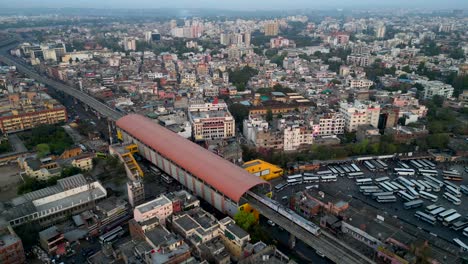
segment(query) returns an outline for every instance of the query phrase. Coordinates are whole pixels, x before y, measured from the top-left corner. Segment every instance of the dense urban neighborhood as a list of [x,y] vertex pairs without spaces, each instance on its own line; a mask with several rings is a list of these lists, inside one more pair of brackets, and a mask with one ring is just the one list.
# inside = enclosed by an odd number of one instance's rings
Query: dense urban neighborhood
[[468,263],[468,9],[345,9],[242,12],[212,9],[128,9],[17,9],[4,9],[0,17],[0,264],[39,263],[123,263],[128,264],[223,263]]

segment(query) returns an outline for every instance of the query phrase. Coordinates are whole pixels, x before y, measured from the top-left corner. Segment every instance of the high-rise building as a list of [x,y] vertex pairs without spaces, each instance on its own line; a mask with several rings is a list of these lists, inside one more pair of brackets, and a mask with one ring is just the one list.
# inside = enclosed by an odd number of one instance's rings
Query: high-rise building
[[128,37],[124,38],[123,45],[125,51],[135,51],[136,49],[136,40],[133,38],[126,38]]
[[251,33],[249,31],[245,31],[247,32],[244,32],[244,42],[245,46],[250,46],[251,42]]
[[149,43],[150,42],[152,41],[152,32],[150,31],[146,31],[145,34],[145,41]]
[[266,22],[264,26],[265,36],[277,36],[279,32],[279,25],[277,21],[273,21],[269,22]]
[[342,102],[340,105],[340,111],[343,116],[345,120],[345,129],[349,132],[353,132],[357,130],[358,126],[363,125],[371,125],[377,129],[380,115],[380,105],[370,102],[364,102],[356,101],[353,103]]
[[145,198],[144,185],[142,181],[139,180],[135,181],[127,182],[127,190],[128,198],[129,202],[132,207],[135,207],[139,205],[144,202]]
[[375,37],[378,38],[383,38],[385,37],[386,29],[385,25],[382,23],[380,23],[376,26],[375,31]]

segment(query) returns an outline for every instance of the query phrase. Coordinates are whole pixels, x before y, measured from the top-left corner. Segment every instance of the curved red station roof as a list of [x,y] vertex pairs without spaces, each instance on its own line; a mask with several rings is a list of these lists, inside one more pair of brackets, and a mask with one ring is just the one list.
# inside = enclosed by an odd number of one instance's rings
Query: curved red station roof
[[188,140],[167,129],[148,118],[137,114],[130,114],[121,118],[116,122],[117,126],[140,141],[156,150],[164,156],[200,179],[204,181],[232,200],[238,203],[242,195],[247,191],[257,185],[266,184],[270,184],[258,177],[252,175],[243,169],[219,156]]

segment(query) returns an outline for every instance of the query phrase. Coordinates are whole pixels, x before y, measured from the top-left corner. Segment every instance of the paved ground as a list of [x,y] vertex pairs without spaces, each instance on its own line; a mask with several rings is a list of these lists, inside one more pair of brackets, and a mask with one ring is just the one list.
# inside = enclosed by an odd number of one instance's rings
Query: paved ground
[[[428,237],[435,247],[440,247],[440,252],[435,252],[435,255],[442,254],[445,249],[454,253],[452,249],[453,244],[451,242],[453,238],[458,238],[466,241],[467,239],[460,233],[463,231],[455,231],[439,223],[434,226],[418,220],[414,215],[416,210],[424,210],[424,208],[405,210],[402,205],[404,201],[398,197],[396,203],[391,203],[381,204],[370,198],[370,196],[365,196],[359,192],[354,179],[349,179],[345,177],[338,177],[338,181],[330,183],[321,183],[319,189],[325,193],[325,196],[329,196],[349,202],[351,206],[349,213],[355,214],[355,220],[372,216],[374,219],[377,214],[385,217],[385,223],[380,225],[375,223],[370,224],[382,231],[382,238],[386,235],[392,235],[400,237],[409,242],[420,237]],[[432,194],[439,195],[439,200],[437,203],[446,208],[455,208],[460,214],[468,216],[468,196],[463,195],[462,200],[462,204],[458,206],[454,205],[442,197],[444,191],[442,187],[440,192]],[[275,194],[275,198],[285,204],[288,202],[281,199],[283,196],[289,197],[298,191],[304,191],[306,184],[288,187]],[[367,171],[364,166],[360,166],[361,170],[365,172],[367,177],[374,178],[384,176],[389,176],[392,180],[396,177],[387,172],[376,173]],[[439,169],[453,168],[457,169],[462,173],[464,168],[458,165],[442,165]],[[275,185],[286,180],[277,178],[272,184]],[[460,184],[468,184],[468,176],[464,173],[464,181]],[[439,236],[442,239],[436,240],[429,233]],[[431,201],[425,200],[424,206],[433,204]],[[387,162],[392,169],[393,162]]]
[[20,139],[17,134],[13,134],[8,136],[9,137],[9,141],[12,146],[14,150],[14,152],[18,152],[19,153],[28,151],[24,144],[23,143]]
[[3,201],[7,201],[11,199],[12,198],[16,197],[17,185],[21,182],[21,178],[19,175],[20,170],[19,169],[16,165],[8,165],[4,166],[0,166],[0,202]]

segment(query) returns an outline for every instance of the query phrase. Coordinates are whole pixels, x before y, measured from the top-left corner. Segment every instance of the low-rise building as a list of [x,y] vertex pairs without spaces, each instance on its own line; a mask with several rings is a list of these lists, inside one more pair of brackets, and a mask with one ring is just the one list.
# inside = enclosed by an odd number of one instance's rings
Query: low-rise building
[[269,180],[277,178],[282,176],[283,174],[283,169],[275,165],[269,163],[262,160],[257,159],[251,161],[245,162],[242,166],[244,169],[255,176],[259,177],[265,180]]
[[437,95],[441,96],[445,98],[451,98],[453,94],[454,90],[453,86],[444,83],[440,81],[432,81],[418,80],[420,81],[416,81],[424,86],[423,98],[426,99],[430,99],[434,96]]
[[62,247],[62,251],[64,249],[64,245],[65,241],[64,234],[58,230],[57,226],[52,226],[40,232],[39,233],[39,241],[42,248],[43,249],[49,254],[55,254],[59,248],[60,247]]
[[149,202],[140,205],[134,208],[134,219],[138,222],[142,222],[146,220],[154,218],[158,218],[161,223],[164,223],[167,217],[169,217],[173,212],[173,208],[172,201],[165,196],[166,195],[162,195],[157,198]]
[[21,264],[25,263],[25,255],[24,250],[21,239],[19,237],[14,231],[12,227],[2,220],[0,218],[0,263],[5,264]]
[[213,103],[199,103],[191,104],[188,109],[190,121],[192,125],[193,136],[196,141],[202,141],[208,139],[223,139],[235,137],[235,121],[224,102],[218,102],[216,98]]
[[354,103],[350,103],[344,102],[340,103],[340,111],[343,116],[345,120],[345,128],[348,132],[352,132],[356,131],[358,126],[368,124],[373,126],[377,128],[379,120],[380,112],[380,107],[377,103],[369,102],[365,102],[355,101]]

